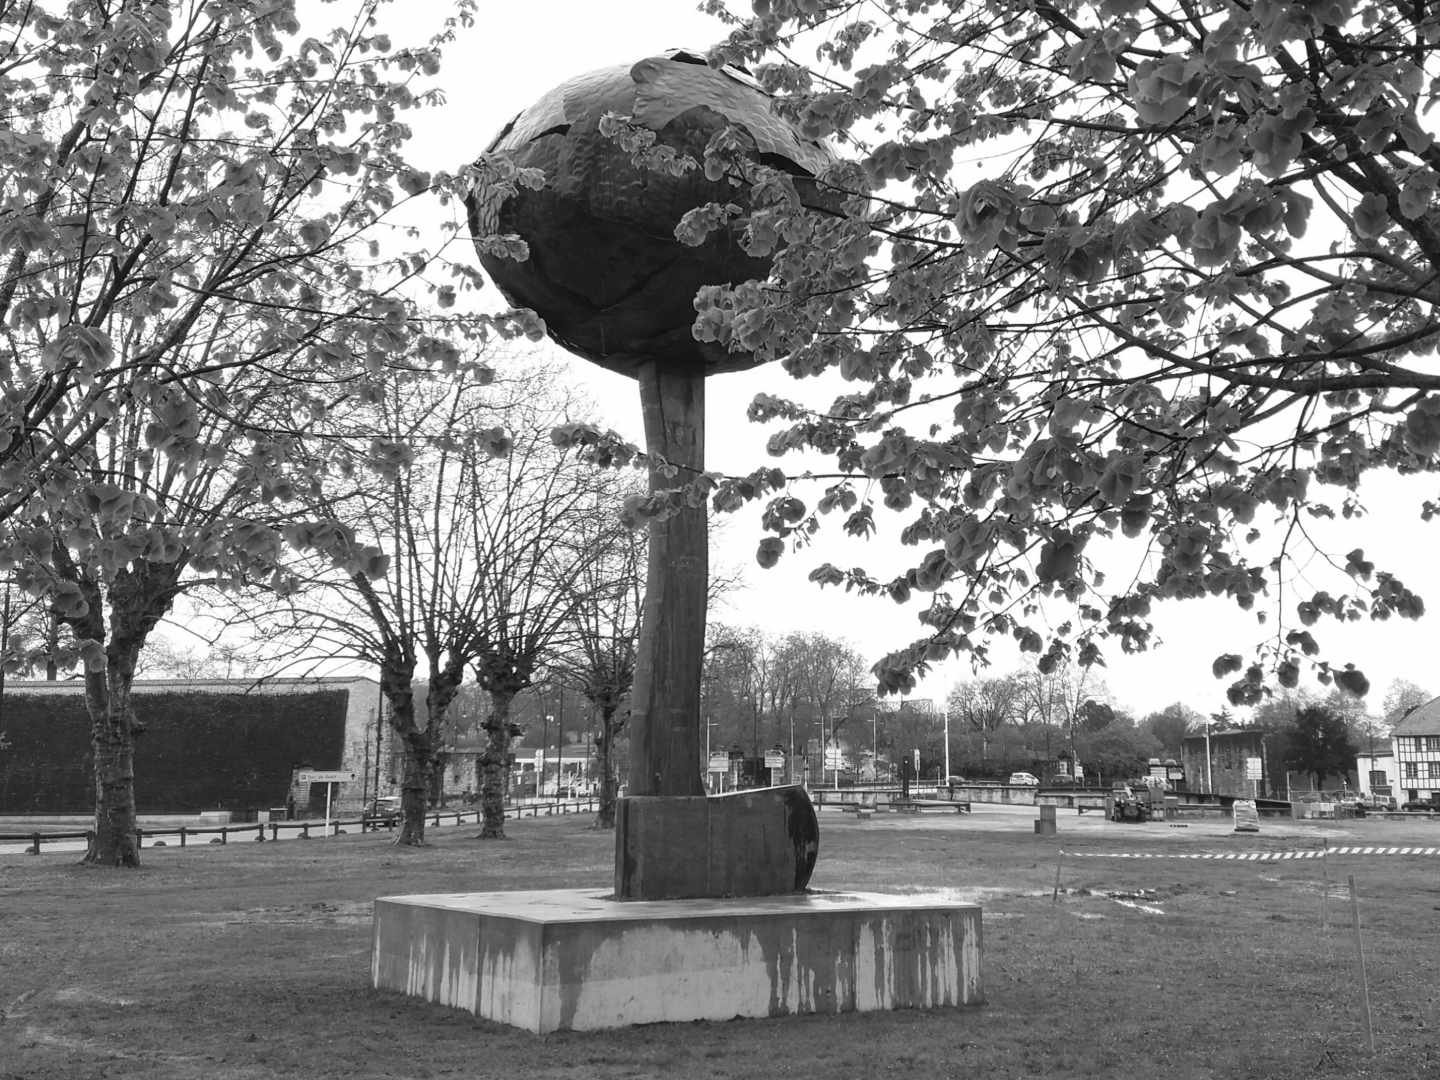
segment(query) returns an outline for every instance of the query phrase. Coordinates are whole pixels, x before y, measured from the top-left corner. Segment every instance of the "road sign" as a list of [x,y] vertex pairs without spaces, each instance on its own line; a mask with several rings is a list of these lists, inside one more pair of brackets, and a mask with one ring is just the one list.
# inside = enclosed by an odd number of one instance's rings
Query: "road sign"
[[772,750],[766,752],[764,756],[764,763],[766,768],[773,769],[784,768],[785,758],[783,751],[776,751]]
[[352,782],[357,779],[357,775],[354,771],[340,770],[330,771],[308,770],[299,770],[297,774],[297,782],[302,783],[329,783]]
[[1258,780],[1262,779],[1262,759],[1259,757],[1247,757],[1245,760],[1245,778],[1248,780]]
[[712,753],[709,758],[708,767],[710,772],[725,772],[729,770],[730,764],[730,759],[728,753],[722,752],[718,753]]

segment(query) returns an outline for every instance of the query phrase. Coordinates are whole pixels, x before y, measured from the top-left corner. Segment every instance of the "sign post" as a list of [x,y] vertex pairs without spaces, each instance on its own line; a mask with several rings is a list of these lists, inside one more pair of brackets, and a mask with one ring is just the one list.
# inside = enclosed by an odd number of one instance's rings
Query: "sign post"
[[1251,782],[1252,790],[1252,797],[1258,797],[1258,783],[1262,778],[1262,759],[1258,757],[1246,757],[1245,762],[1245,777]]
[[785,755],[782,747],[765,751],[764,758],[764,765],[770,772],[770,786],[778,786],[780,782],[780,774],[785,764]]
[[352,782],[357,778],[355,772],[346,770],[321,771],[316,770],[298,770],[297,781],[301,783],[324,783],[326,787],[326,797],[324,830],[323,835],[329,837],[333,791],[335,783]]

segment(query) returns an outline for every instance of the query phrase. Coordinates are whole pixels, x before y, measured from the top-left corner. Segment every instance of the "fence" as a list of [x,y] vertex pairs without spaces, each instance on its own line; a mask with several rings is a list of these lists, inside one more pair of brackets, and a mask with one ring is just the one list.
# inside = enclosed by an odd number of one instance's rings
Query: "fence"
[[[211,827],[183,826],[172,828],[137,828],[135,832],[137,847],[143,847],[146,840],[153,846],[165,846],[164,837],[178,837],[180,847],[186,847],[188,842],[204,836],[212,837],[205,843],[226,845],[232,837],[253,842],[279,841],[283,832],[291,839],[311,839],[313,833],[322,837],[341,834],[344,826],[359,825],[362,831],[393,830],[398,823],[397,818],[365,816],[358,819],[335,819],[328,822],[269,822],[224,825]],[[590,798],[508,806],[505,811],[506,817],[517,817],[595,812],[599,799]],[[27,843],[27,854],[42,854],[42,844],[78,840],[91,841],[94,830],[71,832],[47,832],[33,831],[11,835],[0,834],[0,843]],[[426,811],[427,824],[438,827],[443,823],[463,824],[468,820],[479,825],[484,815],[480,809],[469,809],[458,811]]]

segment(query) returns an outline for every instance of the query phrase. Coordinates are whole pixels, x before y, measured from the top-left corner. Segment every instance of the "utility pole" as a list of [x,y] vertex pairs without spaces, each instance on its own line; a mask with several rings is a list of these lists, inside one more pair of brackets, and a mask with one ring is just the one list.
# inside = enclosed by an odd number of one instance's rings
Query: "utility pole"
[[947,781],[951,774],[950,741],[949,716],[948,706],[944,712],[944,774],[943,779]]
[[1213,787],[1211,771],[1211,764],[1212,756],[1211,751],[1210,730],[1211,720],[1208,714],[1205,720],[1205,741],[1206,761],[1205,765],[1206,793],[1208,794],[1213,793]]

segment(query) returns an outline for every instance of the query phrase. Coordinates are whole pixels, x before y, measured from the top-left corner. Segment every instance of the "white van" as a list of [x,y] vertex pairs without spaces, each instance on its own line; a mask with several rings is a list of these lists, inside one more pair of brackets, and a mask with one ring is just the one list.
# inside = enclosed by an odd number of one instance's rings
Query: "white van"
[[1039,786],[1040,782],[1036,776],[1027,772],[1016,772],[1011,774],[1008,783],[1012,786]]

